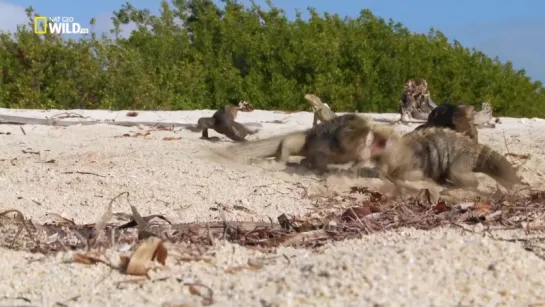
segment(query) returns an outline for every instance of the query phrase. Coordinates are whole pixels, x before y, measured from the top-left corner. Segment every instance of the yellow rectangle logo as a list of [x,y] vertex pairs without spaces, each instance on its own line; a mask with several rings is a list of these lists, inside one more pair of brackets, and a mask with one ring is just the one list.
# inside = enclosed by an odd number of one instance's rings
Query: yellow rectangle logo
[[[47,32],[47,17],[45,16],[36,16],[38,17],[34,17],[34,33],[37,34],[46,34]],[[40,23],[44,24],[43,25],[43,27],[41,30]]]

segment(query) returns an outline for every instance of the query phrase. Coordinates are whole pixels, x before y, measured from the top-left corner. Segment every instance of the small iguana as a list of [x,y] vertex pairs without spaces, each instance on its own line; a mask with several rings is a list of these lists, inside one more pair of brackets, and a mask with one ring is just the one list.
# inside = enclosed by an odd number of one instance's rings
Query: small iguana
[[258,131],[252,131],[248,129],[243,125],[235,121],[238,111],[238,107],[233,105],[227,105],[222,107],[214,113],[212,117],[203,117],[198,119],[197,128],[202,130],[202,139],[210,140],[208,133],[208,129],[212,129],[219,133],[224,135],[236,142],[246,142],[245,137],[249,134],[253,134]]
[[314,115],[313,116],[313,126],[316,126],[318,121],[323,122],[327,122],[335,118],[336,115],[330,108],[327,104],[322,102],[320,98],[313,94],[305,94],[304,98],[309,101],[313,108]]

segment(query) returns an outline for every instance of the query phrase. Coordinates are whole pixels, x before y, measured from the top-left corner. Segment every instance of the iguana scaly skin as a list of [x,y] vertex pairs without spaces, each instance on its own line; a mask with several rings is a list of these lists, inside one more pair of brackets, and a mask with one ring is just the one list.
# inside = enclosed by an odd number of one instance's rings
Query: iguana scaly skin
[[341,164],[352,162],[356,165],[363,161],[362,152],[366,145],[367,137],[371,128],[371,119],[360,115],[352,114],[345,115],[336,117],[330,121],[321,123],[308,130],[294,132],[265,139],[233,145],[225,149],[226,153],[232,157],[244,157],[248,159],[274,157],[277,162],[286,163],[290,156],[296,155],[305,157],[304,162],[311,168],[321,173],[327,172],[327,164]]
[[426,123],[417,127],[416,130],[433,127],[440,128],[449,128],[469,137],[477,142],[478,142],[478,132],[475,126],[474,119],[475,111],[473,106],[469,105],[456,105],[448,103],[443,103],[433,109],[429,115]]
[[[431,128],[413,131],[402,136],[395,135],[390,128],[379,129],[375,128],[373,132],[374,140],[371,146],[371,157],[375,162],[383,179],[393,182],[397,187],[411,188],[404,181],[430,181],[436,184],[449,186],[477,191],[479,183],[475,173],[483,173],[491,177],[506,189],[510,189],[520,182],[515,170],[506,158],[486,145],[476,143],[469,138],[450,129],[442,128]],[[435,201],[439,197],[435,195]]]
[[313,126],[316,126],[318,121],[322,122],[326,122],[330,121],[336,117],[336,115],[330,108],[327,104],[322,102],[320,98],[315,95],[311,94],[307,94],[303,97],[308,101],[309,101],[312,106],[314,111],[313,120]]
[[236,142],[246,142],[245,137],[249,134],[253,134],[258,131],[252,131],[248,129],[243,125],[235,121],[238,111],[238,106],[228,105],[219,108],[213,115],[212,117],[203,117],[198,119],[197,128],[202,130],[202,138],[209,140],[208,129],[212,129],[219,133],[224,135]]

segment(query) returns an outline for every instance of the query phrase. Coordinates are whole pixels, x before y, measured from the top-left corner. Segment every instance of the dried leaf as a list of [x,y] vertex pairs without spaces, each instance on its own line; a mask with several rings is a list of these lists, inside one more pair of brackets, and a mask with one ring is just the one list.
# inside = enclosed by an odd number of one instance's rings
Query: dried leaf
[[531,193],[530,198],[534,201],[538,201],[545,200],[545,191],[539,191]]
[[352,207],[344,211],[344,212],[341,216],[341,220],[345,222],[352,222],[362,218],[372,213],[372,209],[368,206],[364,206],[362,207]]
[[156,260],[163,265],[165,265],[165,261],[167,257],[168,253],[167,249],[164,247],[162,239],[155,237],[150,237],[140,245],[131,257],[126,267],[125,273],[132,275],[146,275],[148,268],[148,263]]
[[189,291],[192,295],[196,295],[200,296],[201,294],[201,293],[198,288],[194,285],[189,285]]
[[289,230],[291,226],[291,224],[288,217],[284,214],[283,214],[279,216],[278,217],[277,219],[281,227],[286,230]]
[[131,112],[127,112],[126,115],[128,117],[134,117],[138,116],[138,112],[134,111],[129,111]]
[[452,210],[451,209],[451,207],[447,205],[446,204],[444,201],[439,201],[437,204],[432,207],[432,211],[436,214],[438,214]]
[[178,140],[182,139],[182,137],[164,137],[163,140],[166,141],[171,141]]
[[[129,215],[130,221],[124,224],[117,227],[119,229],[124,229],[134,227],[138,225],[138,223],[133,217],[133,215]],[[167,222],[167,223],[172,225],[172,223],[162,215],[149,215],[151,216],[142,217],[145,222],[149,222],[151,220],[155,218],[158,218]]]
[[476,214],[478,216],[482,216],[490,214],[493,210],[493,206],[492,203],[488,202],[476,202],[471,208],[475,215]]
[[[189,288],[190,293],[193,295],[200,296],[202,299],[201,303],[203,306],[207,306],[212,304],[214,303],[213,294],[214,294],[211,288],[202,284],[186,283],[185,283]],[[203,288],[207,290],[207,293],[202,293],[204,292],[199,289],[199,287]]]

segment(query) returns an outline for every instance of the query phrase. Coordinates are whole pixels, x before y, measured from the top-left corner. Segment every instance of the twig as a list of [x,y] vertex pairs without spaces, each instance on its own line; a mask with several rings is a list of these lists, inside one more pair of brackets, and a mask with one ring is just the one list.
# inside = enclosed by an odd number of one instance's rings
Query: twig
[[62,172],[62,174],[77,174],[88,175],[92,175],[100,177],[105,177],[107,176],[100,175],[95,173],[82,171],[69,171],[65,172]]
[[60,119],[71,118],[88,118],[90,117],[85,117],[77,113],[73,112],[64,112],[51,116],[50,118]]

